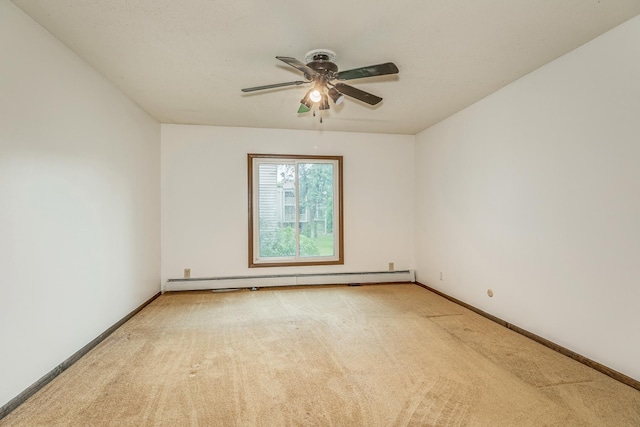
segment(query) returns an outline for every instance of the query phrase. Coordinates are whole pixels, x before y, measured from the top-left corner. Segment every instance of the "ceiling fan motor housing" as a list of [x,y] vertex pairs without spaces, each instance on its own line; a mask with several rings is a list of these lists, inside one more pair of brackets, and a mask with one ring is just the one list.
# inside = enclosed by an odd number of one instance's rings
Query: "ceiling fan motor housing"
[[320,54],[314,56],[313,60],[306,65],[320,74],[327,76],[334,73],[338,72],[338,66],[334,63],[330,61],[328,56]]

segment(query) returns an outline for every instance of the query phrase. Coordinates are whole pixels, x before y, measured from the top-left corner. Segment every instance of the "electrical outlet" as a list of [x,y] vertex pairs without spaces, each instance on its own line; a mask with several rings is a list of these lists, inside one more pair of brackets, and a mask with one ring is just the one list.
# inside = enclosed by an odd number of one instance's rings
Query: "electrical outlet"
[[191,269],[189,268],[185,268],[184,271],[184,278],[190,278],[191,276]]
[[440,272],[440,281],[443,281],[443,274],[444,273]]
[[388,265],[388,270],[390,271],[394,271],[394,262],[389,262]]

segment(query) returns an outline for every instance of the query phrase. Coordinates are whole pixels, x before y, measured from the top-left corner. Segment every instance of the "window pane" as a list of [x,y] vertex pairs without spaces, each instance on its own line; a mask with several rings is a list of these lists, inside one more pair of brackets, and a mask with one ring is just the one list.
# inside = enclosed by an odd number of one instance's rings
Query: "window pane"
[[295,204],[295,180],[293,164],[285,164],[266,163],[258,165],[258,205],[259,227],[259,257],[295,257],[296,253]]
[[334,256],[333,208],[334,180],[334,165],[327,163],[299,163],[298,168],[299,202],[300,222],[300,257]]

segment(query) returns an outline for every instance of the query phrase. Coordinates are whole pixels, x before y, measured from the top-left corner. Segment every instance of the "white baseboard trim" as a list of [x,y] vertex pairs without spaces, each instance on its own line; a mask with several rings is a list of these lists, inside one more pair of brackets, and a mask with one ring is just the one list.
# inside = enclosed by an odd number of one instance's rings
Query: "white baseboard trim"
[[294,274],[250,276],[237,276],[181,279],[170,279],[165,282],[164,291],[177,291],[223,289],[274,287],[281,286],[314,285],[343,284],[380,283],[415,282],[415,274],[413,270],[404,270],[402,271],[356,272],[338,273]]

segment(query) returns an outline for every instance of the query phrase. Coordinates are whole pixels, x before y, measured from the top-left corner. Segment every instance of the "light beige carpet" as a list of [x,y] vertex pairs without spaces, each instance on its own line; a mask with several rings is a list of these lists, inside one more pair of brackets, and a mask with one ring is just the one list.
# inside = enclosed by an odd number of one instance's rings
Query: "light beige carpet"
[[164,294],[61,375],[0,422],[0,426],[306,426],[640,426],[640,392],[500,326],[413,284],[395,284],[357,287],[342,286],[270,289],[224,293],[200,292]]

